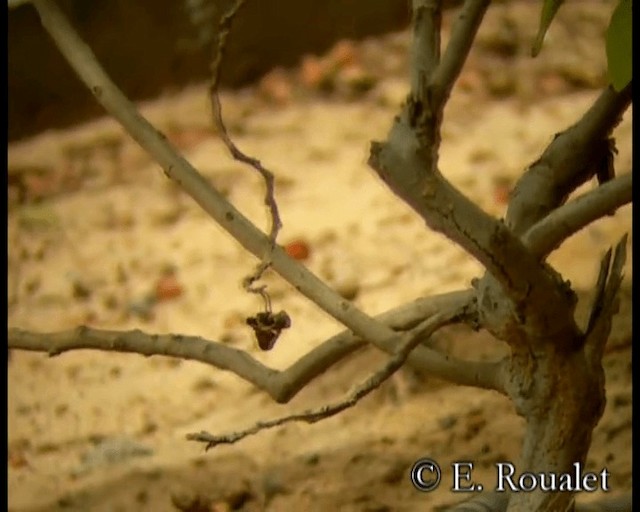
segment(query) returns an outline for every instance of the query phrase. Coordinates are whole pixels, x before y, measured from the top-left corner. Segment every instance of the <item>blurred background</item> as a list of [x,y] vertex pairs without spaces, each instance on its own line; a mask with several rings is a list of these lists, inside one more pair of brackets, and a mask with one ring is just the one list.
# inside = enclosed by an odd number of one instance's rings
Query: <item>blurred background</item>
[[[89,45],[112,78],[132,100],[146,99],[189,83],[200,82],[208,77],[211,52],[219,17],[234,3],[229,0],[141,0],[133,2],[122,0],[61,0],[57,3],[66,12],[74,26]],[[305,53],[322,53],[340,38],[357,39],[396,30],[407,25],[409,1],[392,0],[325,0],[321,2],[293,0],[267,0],[247,3],[234,25],[223,70],[223,84],[237,86],[253,81],[276,65],[291,66]],[[9,140],[14,141],[53,127],[59,128],[103,114],[102,110],[71,70],[42,28],[34,8],[28,4],[9,11],[8,42]]]

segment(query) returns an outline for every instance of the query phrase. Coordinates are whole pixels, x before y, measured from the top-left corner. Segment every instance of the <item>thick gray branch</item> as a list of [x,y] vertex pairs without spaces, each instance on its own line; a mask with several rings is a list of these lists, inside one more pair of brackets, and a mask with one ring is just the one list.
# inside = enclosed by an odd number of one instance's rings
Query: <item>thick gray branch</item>
[[596,174],[607,151],[610,151],[608,138],[631,102],[631,83],[625,89],[618,93],[610,87],[604,90],[592,106],[576,124],[556,136],[544,152],[539,160],[532,164],[515,186],[506,216],[507,225],[517,234],[522,234],[564,202],[569,194]]
[[369,163],[394,192],[409,204],[426,222],[431,228],[442,233],[458,244],[481,263],[500,285],[500,289],[514,305],[514,313],[522,317],[523,323],[532,331],[551,333],[570,339],[578,332],[573,317],[573,306],[559,290],[557,277],[526,248],[504,223],[495,219],[482,210],[448,182],[435,168],[430,168],[432,157],[429,151],[423,149],[408,118],[408,113],[404,112],[402,116],[397,118],[385,144],[373,143]]
[[[501,296],[499,302],[510,302],[506,309],[513,318],[512,325],[521,324],[527,332],[545,336],[551,335],[571,339],[575,338],[578,330],[573,319],[573,305],[561,291],[557,274],[533,255],[506,224],[491,217],[459,191],[438,170],[438,157],[442,105],[438,104],[428,89],[426,95],[421,80],[412,80],[412,89],[400,114],[395,120],[385,143],[372,142],[369,164],[392,191],[410,205],[426,222],[429,227],[443,234],[458,244],[485,267],[498,287],[489,302],[483,302],[483,307]],[[463,11],[464,15],[458,25],[448,59],[442,60],[434,72],[440,88],[450,86],[464,60],[487,6],[487,2],[468,0]],[[420,41],[430,40],[432,24],[423,22],[419,16],[414,17],[414,47]],[[412,77],[420,75],[420,69],[432,66],[429,53],[414,48]],[[415,60],[422,55],[424,63]],[[483,294],[483,298],[489,298],[489,294]],[[455,57],[458,51],[464,53]]]
[[631,202],[632,198],[632,173],[627,173],[606,183],[566,204],[556,209],[528,230],[522,239],[524,244],[539,258],[544,259],[547,255],[560,246],[563,241],[591,223],[614,212],[622,206]]

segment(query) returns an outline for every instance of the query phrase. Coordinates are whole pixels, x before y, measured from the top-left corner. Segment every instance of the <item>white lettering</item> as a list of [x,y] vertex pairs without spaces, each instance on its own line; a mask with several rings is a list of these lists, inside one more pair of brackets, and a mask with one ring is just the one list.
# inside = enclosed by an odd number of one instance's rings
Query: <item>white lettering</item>
[[[473,468],[473,462],[455,462],[452,464],[454,472],[454,484],[451,491],[458,492],[470,492],[476,489],[475,483],[465,487],[460,487],[460,481],[464,480],[467,482],[471,482],[471,471]],[[462,472],[461,470],[464,468],[466,471]]]
[[[598,478],[596,474],[592,473],[586,473],[583,478],[582,487],[583,485],[583,490],[588,492],[592,492],[597,490],[597,485],[596,483]],[[590,485],[590,482],[594,484],[596,485]]]
[[581,467],[580,463],[577,462],[573,464],[574,470],[574,483],[575,487],[572,490],[577,492],[578,491],[582,490],[580,486],[581,474]]
[[[587,472],[583,473],[581,463],[573,463],[573,470],[565,473],[556,473],[552,472],[544,473],[523,472],[516,480],[515,476],[516,470],[513,464],[505,462],[496,464],[498,478],[497,479],[496,492],[504,492],[508,490],[515,492],[530,492],[537,489],[547,492],[553,492],[557,491],[564,492],[595,492],[599,488],[604,491],[609,491],[609,484],[608,479],[610,475],[606,468],[599,473]],[[470,490],[478,486],[467,487],[463,489],[459,488],[460,479],[466,475],[466,480],[470,481],[470,471],[463,476],[454,464],[455,484],[454,490]]]
[[[499,492],[505,492],[504,481],[506,480],[509,486],[510,490],[514,492],[520,491],[511,478],[515,472],[515,468],[513,464],[509,463],[497,463],[498,475],[498,484],[496,490]],[[508,474],[503,473],[505,468],[508,470]]]
[[608,478],[610,474],[605,467],[600,474],[602,479],[601,488],[604,491],[609,491]]
[[554,490],[558,490],[564,492],[570,491],[574,491],[575,490],[572,483],[571,479],[571,475],[568,473],[562,473],[560,476],[560,481],[559,488],[557,489],[551,489]]
[[[520,490],[527,492],[534,491],[537,487],[537,482],[536,475],[532,473],[523,473],[518,480]],[[526,484],[526,480],[530,481],[529,485]]]
[[556,490],[557,481],[557,477],[555,473],[552,472],[548,474],[541,473],[540,476],[541,476],[540,485],[541,490],[547,492]]

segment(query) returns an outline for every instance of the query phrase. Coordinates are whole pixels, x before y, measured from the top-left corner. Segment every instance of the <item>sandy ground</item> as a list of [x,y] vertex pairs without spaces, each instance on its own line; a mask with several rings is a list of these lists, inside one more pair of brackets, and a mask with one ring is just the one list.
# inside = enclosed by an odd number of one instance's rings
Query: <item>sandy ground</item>
[[[496,460],[517,460],[523,424],[507,399],[492,392],[459,387],[404,371],[354,408],[314,425],[290,424],[205,453],[202,446],[185,440],[185,434],[203,429],[218,434],[246,428],[257,421],[316,407],[340,398],[386,360],[370,349],[326,372],[286,405],[279,405],[235,376],[193,362],[80,350],[57,357],[12,351],[8,368],[8,507],[13,511],[245,510],[375,511],[436,510],[467,497],[450,493],[448,484],[427,495],[414,490],[407,475],[414,460],[428,456],[441,462],[447,482],[453,461],[474,461],[476,482],[492,485]],[[294,322],[269,353],[259,350],[244,319],[262,309],[259,299],[242,291],[241,280],[256,262],[182,193],[112,120],[104,119],[66,131],[47,133],[9,147],[9,326],[42,331],[64,330],[82,324],[101,328],[198,335],[244,349],[268,366],[282,369],[340,329],[338,325],[273,274],[265,277],[276,309],[287,309]],[[366,166],[369,141],[383,138],[406,92],[405,68],[408,32],[340,47],[323,61],[308,59],[299,69],[274,72],[255,87],[223,95],[225,114],[233,139],[246,152],[257,157],[277,175],[277,197],[284,225],[279,241],[310,250],[304,264],[372,315],[421,296],[466,287],[480,266],[438,234],[430,233],[409,209],[398,202]],[[557,133],[575,121],[597,95],[605,70],[601,39],[611,6],[605,2],[587,2],[562,14],[542,56],[533,62],[526,56],[538,14],[530,1],[493,6],[446,113],[440,169],[490,214],[503,215],[507,188]],[[257,225],[267,227],[260,178],[230,158],[211,126],[205,86],[195,86],[142,105],[142,109],[197,168]],[[608,404],[593,440],[588,470],[609,469],[612,493],[631,488],[631,267],[628,263],[621,307],[605,358]],[[630,206],[575,235],[550,259],[580,292],[582,309],[588,306],[601,254],[631,228]],[[439,333],[438,347],[475,360],[495,356],[505,348],[484,334],[452,329]],[[631,170],[631,113],[618,128],[618,173]],[[322,71],[327,58],[336,62],[335,74]]]

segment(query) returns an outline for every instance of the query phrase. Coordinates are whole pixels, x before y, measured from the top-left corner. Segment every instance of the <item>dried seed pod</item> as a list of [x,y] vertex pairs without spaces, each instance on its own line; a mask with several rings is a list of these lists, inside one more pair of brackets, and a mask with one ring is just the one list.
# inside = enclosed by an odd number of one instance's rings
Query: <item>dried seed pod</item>
[[288,314],[284,310],[275,314],[271,312],[261,312],[252,317],[247,318],[246,322],[254,331],[259,346],[263,351],[271,350],[280,335],[282,330],[291,327],[291,320]]

